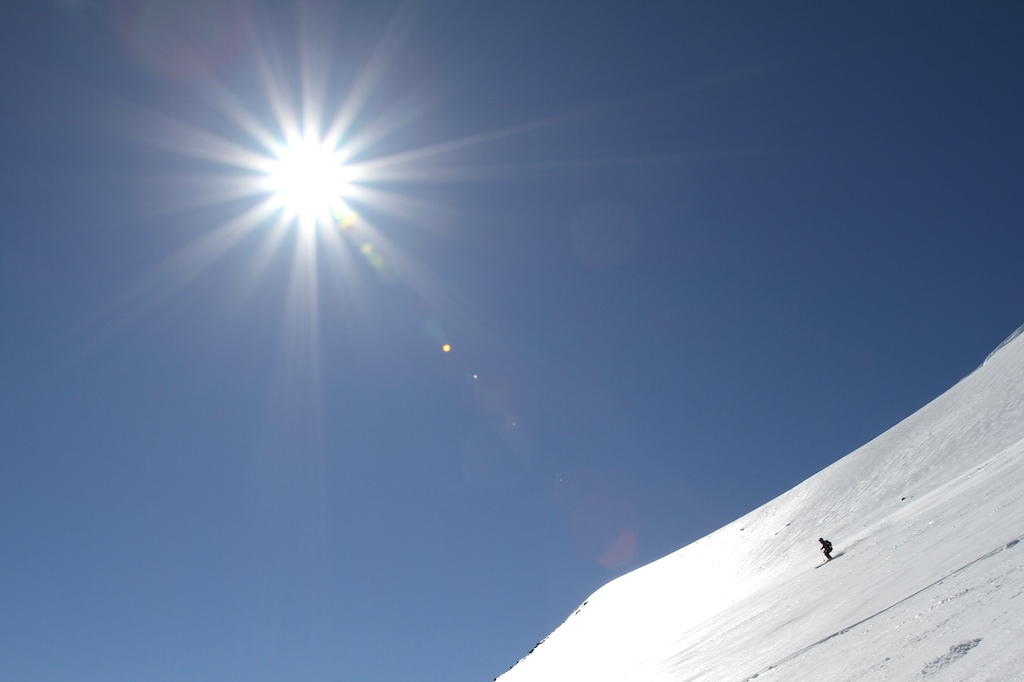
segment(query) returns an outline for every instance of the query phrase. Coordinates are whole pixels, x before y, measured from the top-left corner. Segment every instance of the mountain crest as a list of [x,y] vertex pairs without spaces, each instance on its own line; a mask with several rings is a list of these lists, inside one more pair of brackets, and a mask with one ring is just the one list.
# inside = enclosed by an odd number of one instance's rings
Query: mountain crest
[[[1018,679],[1024,664],[1024,648],[1019,647],[1020,603],[1024,600],[1024,450],[1024,326],[1000,345],[977,370],[907,419],[784,494],[700,540],[603,586],[530,654],[499,679],[503,682],[675,682],[683,680],[818,680],[827,669],[829,682],[928,679]],[[842,560],[814,570],[821,561],[817,538],[830,538]]]

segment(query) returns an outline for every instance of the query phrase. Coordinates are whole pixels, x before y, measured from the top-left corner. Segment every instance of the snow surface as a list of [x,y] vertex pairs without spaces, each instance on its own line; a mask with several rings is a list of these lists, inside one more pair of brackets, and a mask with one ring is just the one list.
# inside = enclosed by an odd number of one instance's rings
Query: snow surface
[[[502,682],[566,682],[722,680],[770,682],[826,679],[830,682],[890,680],[1024,680],[1024,452],[1024,335],[1014,334],[980,368],[903,422],[764,506],[676,552],[603,586],[530,654],[499,678]],[[820,566],[819,535],[832,540],[834,561]]]

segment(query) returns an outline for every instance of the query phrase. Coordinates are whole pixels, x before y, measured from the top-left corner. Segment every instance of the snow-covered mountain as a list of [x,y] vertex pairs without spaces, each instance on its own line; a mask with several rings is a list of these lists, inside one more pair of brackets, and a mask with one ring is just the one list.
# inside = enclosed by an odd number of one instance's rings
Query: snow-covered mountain
[[[527,657],[499,678],[503,682],[568,682],[722,680],[829,680],[1024,680],[1024,531],[1024,337],[1021,329],[1005,342],[978,369],[940,397],[877,438],[762,507],[678,551],[603,586]],[[835,561],[820,566],[819,535],[833,541]]]

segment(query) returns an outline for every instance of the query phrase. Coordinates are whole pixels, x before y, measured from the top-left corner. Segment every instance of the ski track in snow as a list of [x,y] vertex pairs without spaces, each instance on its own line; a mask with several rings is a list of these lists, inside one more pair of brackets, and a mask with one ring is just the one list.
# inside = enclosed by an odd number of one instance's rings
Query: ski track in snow
[[[773,664],[766,669],[752,675],[745,679],[753,680],[772,670],[776,669],[788,662],[801,656],[818,646],[827,642],[832,639],[846,634],[852,630],[878,617],[912,599],[946,582],[957,574],[970,568],[976,563],[990,558],[1006,549],[1016,546],[1023,538],[1016,538],[960,568],[889,606],[806,647]],[[962,650],[963,644],[953,646],[949,653],[927,665],[925,669],[937,670],[963,655],[971,648],[982,640],[971,640],[970,646]],[[965,595],[971,590],[965,589],[951,598],[957,598]],[[957,656],[951,654],[963,650]],[[943,599],[940,603],[947,600]]]
[[[659,682],[720,679],[727,682],[818,680],[826,670],[829,682],[869,682],[877,680],[1024,680],[1024,543],[1024,334],[1015,333],[970,376],[889,431],[767,504],[693,544],[602,587],[525,658],[499,679],[503,682]],[[817,537],[830,538],[843,559],[813,570],[819,561]]]

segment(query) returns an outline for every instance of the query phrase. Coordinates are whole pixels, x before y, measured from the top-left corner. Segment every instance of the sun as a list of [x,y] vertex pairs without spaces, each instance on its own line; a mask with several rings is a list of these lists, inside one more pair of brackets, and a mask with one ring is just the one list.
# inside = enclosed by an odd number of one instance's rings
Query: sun
[[352,192],[353,169],[346,166],[345,152],[314,134],[289,134],[284,144],[274,147],[272,157],[267,159],[264,169],[264,189],[270,196],[270,206],[282,211],[285,222],[296,221],[301,228],[309,230],[337,223],[339,218],[351,212],[344,199]]
[[[250,69],[241,72],[240,92],[257,95],[250,99],[211,79],[199,91],[217,117],[206,125],[145,109],[145,130],[130,135],[195,162],[195,168],[169,177],[175,188],[182,188],[180,211],[206,211],[221,218],[167,259],[152,276],[152,289],[180,287],[237,250],[253,255],[247,262],[238,261],[242,281],[249,285],[265,274],[288,271],[288,313],[316,328],[319,312],[328,299],[351,305],[361,289],[360,277],[371,273],[386,285],[404,284],[436,306],[442,287],[435,275],[404,248],[403,239],[421,228],[432,233],[446,231],[454,209],[421,188],[435,183],[478,182],[489,166],[463,166],[467,151],[556,122],[544,121],[425,143],[420,138],[422,119],[435,105],[433,92],[417,88],[407,93],[387,82],[399,60],[400,35],[386,34],[379,49],[347,59],[334,59],[335,37],[321,34],[329,25],[321,22],[302,26],[308,33],[294,58],[280,55],[273,35],[253,34]],[[333,63],[348,63],[351,67],[338,76],[331,73]]]

